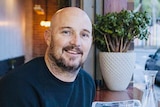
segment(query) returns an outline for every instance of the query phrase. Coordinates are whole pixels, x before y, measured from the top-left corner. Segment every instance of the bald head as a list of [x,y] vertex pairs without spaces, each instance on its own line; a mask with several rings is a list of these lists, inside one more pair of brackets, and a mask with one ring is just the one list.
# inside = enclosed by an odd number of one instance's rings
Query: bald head
[[73,23],[80,24],[78,23],[83,24],[92,28],[92,24],[90,19],[86,13],[86,11],[85,13],[82,9],[75,7],[67,7],[59,10],[53,15],[51,23],[51,27],[57,26],[59,23],[60,22],[64,22],[61,24],[64,24],[67,20],[72,22]]

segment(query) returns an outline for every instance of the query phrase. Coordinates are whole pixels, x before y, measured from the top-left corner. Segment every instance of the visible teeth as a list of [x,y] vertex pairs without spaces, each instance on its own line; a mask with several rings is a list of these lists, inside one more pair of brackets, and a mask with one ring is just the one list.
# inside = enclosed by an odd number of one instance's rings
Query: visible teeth
[[77,52],[75,51],[69,50],[68,52],[70,53],[77,54]]

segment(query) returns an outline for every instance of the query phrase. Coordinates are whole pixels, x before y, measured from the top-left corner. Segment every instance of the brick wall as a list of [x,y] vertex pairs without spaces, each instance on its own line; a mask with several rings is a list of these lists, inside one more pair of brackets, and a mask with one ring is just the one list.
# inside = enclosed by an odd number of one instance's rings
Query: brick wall
[[[34,12],[34,9],[33,12],[33,45],[32,49],[33,49],[32,51],[33,57],[43,56],[45,52],[47,46],[44,40],[44,31],[48,28],[40,26],[40,22],[41,20],[45,20],[45,15],[39,15]],[[58,0],[48,0],[48,6],[47,4],[48,8],[47,10],[48,12],[47,19],[50,20],[53,14],[57,11],[59,7],[58,6]],[[45,8],[46,10],[45,0],[33,0],[33,7],[36,4],[40,4],[41,6],[44,10],[45,11],[46,11]]]

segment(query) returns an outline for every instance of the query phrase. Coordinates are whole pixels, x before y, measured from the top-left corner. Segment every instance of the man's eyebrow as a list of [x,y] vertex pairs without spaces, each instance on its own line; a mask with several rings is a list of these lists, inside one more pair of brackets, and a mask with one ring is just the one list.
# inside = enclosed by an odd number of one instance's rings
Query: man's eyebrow
[[85,31],[89,33],[90,33],[90,31],[86,29],[83,29],[83,31]]

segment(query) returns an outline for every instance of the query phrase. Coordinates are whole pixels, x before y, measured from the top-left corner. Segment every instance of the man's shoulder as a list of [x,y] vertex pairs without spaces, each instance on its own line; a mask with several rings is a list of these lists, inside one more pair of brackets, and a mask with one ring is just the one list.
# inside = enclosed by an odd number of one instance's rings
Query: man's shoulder
[[27,62],[21,66],[18,67],[14,70],[12,71],[19,71],[32,70],[38,70],[39,67],[40,69],[43,64],[44,66],[44,58],[42,57],[39,57],[35,58],[31,60],[28,62]]
[[36,65],[41,63],[44,62],[44,57],[39,57],[35,58],[27,62],[23,65],[21,66],[36,66]]

